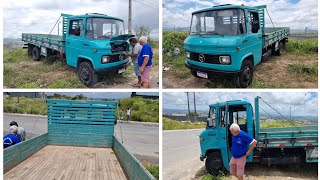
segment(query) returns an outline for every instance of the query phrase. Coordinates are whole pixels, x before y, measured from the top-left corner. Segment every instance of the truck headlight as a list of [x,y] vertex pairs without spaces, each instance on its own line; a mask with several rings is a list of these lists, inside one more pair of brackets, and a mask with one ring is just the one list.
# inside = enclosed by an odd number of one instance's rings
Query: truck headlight
[[220,64],[231,64],[230,56],[219,56],[219,60]]
[[102,56],[102,58],[101,62],[104,63],[109,63],[110,61],[110,56]]
[[190,52],[186,51],[186,56],[189,60],[190,58]]

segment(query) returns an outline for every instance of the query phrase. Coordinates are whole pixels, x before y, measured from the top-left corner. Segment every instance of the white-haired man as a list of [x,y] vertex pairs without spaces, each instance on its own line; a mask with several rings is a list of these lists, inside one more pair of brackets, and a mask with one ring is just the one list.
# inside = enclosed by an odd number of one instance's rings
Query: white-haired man
[[[255,147],[257,143],[257,141],[245,132],[241,130],[238,124],[234,123],[230,126],[230,131],[232,135],[232,147],[231,149],[232,157],[230,161],[230,173],[231,175],[235,175],[238,179],[239,180],[243,180],[244,173],[246,161],[246,157],[249,156],[252,151]],[[250,147],[248,150],[248,145],[250,145]]]
[[147,38],[146,36],[142,36],[139,38],[139,42],[142,47],[141,51],[138,57],[138,63],[141,74],[142,86],[145,88],[151,88],[150,79],[150,74],[152,67],[152,63],[153,53],[152,48],[150,44],[147,44]]
[[18,131],[18,127],[14,125],[10,127],[10,134],[6,134],[8,135],[4,136],[3,141],[3,148],[6,148],[19,143],[21,142],[18,136],[17,135]]

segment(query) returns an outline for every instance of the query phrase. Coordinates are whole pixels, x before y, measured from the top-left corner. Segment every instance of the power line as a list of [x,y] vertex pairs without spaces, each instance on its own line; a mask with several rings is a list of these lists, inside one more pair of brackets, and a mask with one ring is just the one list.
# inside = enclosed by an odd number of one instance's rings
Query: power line
[[138,3],[149,7],[154,9],[158,9],[152,6],[141,2],[136,0],[133,0],[133,1]]

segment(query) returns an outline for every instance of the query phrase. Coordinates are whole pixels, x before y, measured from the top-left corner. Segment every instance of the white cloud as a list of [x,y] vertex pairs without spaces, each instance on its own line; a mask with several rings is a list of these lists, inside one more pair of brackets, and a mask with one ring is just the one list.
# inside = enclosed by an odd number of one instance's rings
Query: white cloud
[[[253,105],[254,103],[254,97],[259,96],[269,104],[284,115],[288,116],[291,106],[292,110],[292,115],[299,116],[317,116],[318,108],[318,101],[317,94],[306,93],[286,92],[258,93],[254,92],[250,93],[204,93],[196,92],[196,99],[197,109],[202,110],[208,110],[208,105],[211,104],[233,100],[245,100],[249,102]],[[187,97],[186,93],[176,92],[172,93],[166,92],[163,95],[163,108],[168,109],[187,109]],[[265,110],[270,113],[275,114],[275,111],[268,107],[264,102],[260,101],[260,106]],[[193,93],[189,93],[189,98],[192,109],[193,107]]]
[[[3,2],[4,34],[4,38],[17,38],[21,37],[21,33],[49,33],[52,28],[59,17],[61,13],[77,15],[88,13],[101,13],[121,18],[124,22],[127,30],[128,12],[128,0],[76,0],[68,1],[58,0],[54,1],[36,0],[30,0],[26,1],[22,0],[8,0]],[[152,35],[156,38],[158,38],[159,26],[159,7],[158,9],[159,1],[157,0],[150,1],[140,1],[145,4],[152,5],[153,8],[137,3],[133,1],[133,27],[144,25],[152,28]],[[57,33],[57,28],[52,32]]]
[[[243,4],[247,6],[251,6],[266,5],[272,20],[275,26],[282,27],[289,27],[293,29],[304,29],[306,26],[310,29],[318,29],[318,0],[302,0],[295,4],[288,0],[274,0],[258,1],[252,0],[248,1],[236,0],[219,0],[209,1],[191,0],[193,1],[185,0],[174,0],[172,1],[165,1],[164,6],[165,8],[163,12],[163,26],[168,27],[166,26],[173,27],[174,24],[177,27],[185,27],[190,25],[191,12],[187,10],[193,10],[193,11],[211,7],[214,5],[227,4],[234,4],[239,5]],[[266,12],[265,14],[266,26],[272,26],[270,19]],[[188,3],[193,2],[192,6],[189,4],[183,8],[183,3]],[[176,5],[173,6],[169,5],[172,3]],[[180,5],[178,7],[176,4]]]

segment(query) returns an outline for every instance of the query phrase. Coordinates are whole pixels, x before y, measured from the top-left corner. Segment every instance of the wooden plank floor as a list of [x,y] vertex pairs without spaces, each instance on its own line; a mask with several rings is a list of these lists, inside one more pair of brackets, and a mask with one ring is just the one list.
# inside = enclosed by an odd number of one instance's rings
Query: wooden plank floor
[[97,180],[114,179],[118,180],[127,179],[112,149],[110,148],[98,148],[63,146],[58,146],[48,145],[35,154],[24,161],[3,175],[5,180],[14,179],[29,180],[46,179],[44,180],[58,179],[73,180],[88,179]]

